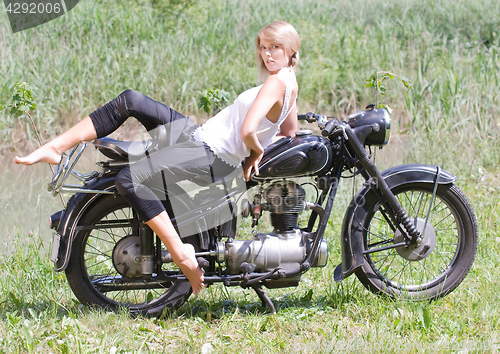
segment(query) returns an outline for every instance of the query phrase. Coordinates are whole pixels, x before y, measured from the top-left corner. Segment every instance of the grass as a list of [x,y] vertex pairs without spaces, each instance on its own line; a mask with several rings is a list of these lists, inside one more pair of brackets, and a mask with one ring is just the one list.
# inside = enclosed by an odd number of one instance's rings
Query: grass
[[[207,2],[202,0],[181,14],[174,27],[164,14],[130,0],[120,3],[81,1],[69,14],[44,25],[16,34],[9,33],[6,15],[2,17],[0,73],[3,78],[0,94],[0,101],[8,100],[10,88],[16,80],[26,80],[32,85],[40,103],[36,116],[47,137],[86,115],[97,106],[103,104],[125,89],[134,88],[174,107],[184,113],[197,115],[201,122],[207,117],[196,108],[200,90],[212,87],[225,88],[233,97],[256,83],[256,69],[254,63],[254,35],[262,25],[278,17],[294,24],[302,38],[301,58],[298,76],[300,85],[299,106],[302,111],[311,110],[342,117],[374,100],[372,92],[364,88],[364,80],[374,70],[389,70],[410,77],[415,88],[410,97],[397,85],[386,99],[396,110],[395,116],[402,132],[447,130],[459,134],[472,124],[477,131],[473,135],[482,138],[498,136],[495,118],[498,114],[499,60],[497,26],[500,22],[500,4],[496,1],[438,1],[431,3],[413,0],[396,3],[379,0],[368,3],[361,1],[316,2],[302,1],[289,4],[280,1],[252,2],[221,1]],[[14,140],[11,135],[21,125],[4,116],[0,126],[4,141],[19,149],[24,137],[20,131]]]
[[[200,0],[174,20],[167,14],[133,1],[110,2],[82,0],[72,12],[47,24],[16,34],[10,34],[6,15],[0,15],[0,103],[7,101],[12,83],[22,79],[31,83],[39,105],[34,117],[47,140],[129,87],[139,90],[188,114],[196,115],[200,123],[208,117],[196,108],[200,90],[217,87],[236,95],[255,83],[253,36],[262,25],[279,17],[292,23],[301,35],[302,44],[298,75],[300,112],[315,111],[343,118],[376,99],[363,83],[373,70],[389,70],[410,78],[415,89],[409,94],[395,82],[383,99],[393,107],[393,137],[389,145],[377,153],[377,166],[384,168],[403,163],[438,164],[459,177],[457,184],[471,200],[479,222],[480,240],[476,261],[466,280],[448,297],[429,303],[409,303],[389,300],[370,294],[353,276],[338,284],[333,282],[333,269],[339,262],[338,232],[351,187],[346,183],[328,230],[331,253],[328,267],[309,271],[297,289],[268,290],[279,312],[269,317],[252,291],[214,286],[205,290],[172,315],[161,319],[132,318],[125,313],[110,313],[84,307],[73,296],[63,274],[53,272],[46,243],[36,235],[14,234],[20,241],[10,243],[0,262],[0,352],[109,353],[154,352],[199,352],[213,348],[213,352],[298,353],[398,351],[407,353],[456,352],[497,352],[500,334],[498,309],[500,286],[498,279],[500,237],[497,232],[500,188],[499,150],[500,70],[500,2],[494,0],[374,1],[212,1]],[[30,150],[35,144],[28,123],[0,114],[2,153]]]
[[35,235],[19,235],[19,240],[11,243],[1,259],[0,270],[0,352],[125,353],[167,352],[171,353],[200,352],[203,346],[213,348],[213,353],[263,353],[290,352],[294,353],[353,352],[369,353],[374,351],[387,352],[423,353],[468,351],[472,353],[495,352],[500,338],[500,316],[496,310],[499,301],[500,287],[497,270],[500,265],[499,237],[496,232],[498,201],[498,188],[493,175],[477,175],[468,194],[478,216],[480,235],[478,253],[473,268],[462,284],[452,294],[433,302],[411,303],[400,301],[393,301],[370,294],[353,275],[339,284],[333,281],[333,270],[340,260],[338,235],[343,212],[350,197],[350,182],[343,183],[327,233],[331,251],[328,267],[310,270],[297,288],[267,290],[279,312],[269,317],[253,291],[216,285],[206,289],[198,296],[194,296],[176,312],[160,319],[132,318],[125,312],[113,313],[82,306],[71,292],[63,273],[55,273],[48,258],[48,244]]
[[[211,287],[191,299],[175,313],[160,319],[132,318],[126,313],[111,313],[82,306],[73,296],[63,274],[53,272],[51,263],[47,258],[47,245],[33,234],[13,244],[0,260],[0,284],[0,352],[77,352],[88,353],[175,352],[200,352],[203,345],[211,345],[216,353],[250,352],[261,353],[287,352],[308,353],[339,352],[371,352],[375,350],[383,352],[454,352],[466,349],[473,353],[492,352],[498,346],[500,316],[496,310],[500,285],[496,274],[499,264],[498,238],[489,226],[496,204],[488,189],[488,184],[480,183],[472,204],[481,199],[487,204],[476,209],[481,229],[481,238],[476,261],[468,277],[453,293],[442,299],[429,303],[409,303],[401,301],[390,301],[367,292],[354,276],[340,283],[333,282],[333,269],[339,261],[338,222],[332,222],[327,230],[332,251],[328,266],[308,272],[298,288],[267,290],[279,312],[269,317],[252,291],[235,288],[225,288],[219,285]],[[342,191],[335,217],[341,216],[350,186],[345,185]]]

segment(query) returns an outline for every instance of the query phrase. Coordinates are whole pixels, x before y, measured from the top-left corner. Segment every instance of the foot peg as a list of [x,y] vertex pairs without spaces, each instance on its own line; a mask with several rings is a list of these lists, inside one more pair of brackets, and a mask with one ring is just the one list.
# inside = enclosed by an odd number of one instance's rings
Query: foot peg
[[243,262],[240,267],[240,271],[245,274],[251,273],[255,271],[256,266],[255,264],[251,264],[246,262]]
[[209,261],[202,257],[198,257],[197,260],[198,263],[201,269],[204,270],[209,267]]

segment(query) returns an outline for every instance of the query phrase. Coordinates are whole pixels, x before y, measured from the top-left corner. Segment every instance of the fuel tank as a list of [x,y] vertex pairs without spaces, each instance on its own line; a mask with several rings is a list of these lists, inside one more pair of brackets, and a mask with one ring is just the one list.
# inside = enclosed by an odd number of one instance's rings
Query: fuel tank
[[298,131],[296,137],[286,137],[279,140],[267,148],[259,167],[259,176],[253,175],[251,179],[257,181],[277,178],[309,176],[323,175],[331,169],[333,162],[333,155],[330,141],[326,138],[319,136],[313,135],[311,130]]

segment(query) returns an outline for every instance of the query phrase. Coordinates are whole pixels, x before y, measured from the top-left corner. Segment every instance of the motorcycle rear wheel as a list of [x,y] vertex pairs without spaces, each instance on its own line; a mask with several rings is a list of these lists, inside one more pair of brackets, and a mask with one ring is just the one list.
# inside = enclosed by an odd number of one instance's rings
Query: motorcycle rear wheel
[[[128,203],[120,196],[107,195],[100,198],[82,218],[78,225],[85,228],[79,231],[74,239],[69,263],[66,272],[67,279],[72,290],[77,298],[85,305],[96,306],[111,310],[125,308],[133,315],[158,316],[162,314],[164,310],[171,311],[180,307],[189,297],[192,291],[189,282],[175,282],[155,281],[155,274],[149,284],[144,286],[145,281],[139,277],[131,279],[121,275],[117,268],[113,259],[113,253],[118,243],[128,237],[138,237],[138,218]],[[200,249],[195,235],[182,240],[193,244],[196,250]],[[182,274],[175,264],[162,265],[171,272]]]
[[[372,253],[365,253],[365,264],[356,271],[356,275],[365,287],[374,293],[387,295],[394,298],[402,298],[416,301],[433,299],[444,296],[454,290],[463,280],[472,266],[476,253],[478,241],[477,222],[472,208],[467,199],[455,185],[439,185],[430,212],[429,207],[432,198],[434,185],[419,183],[409,183],[393,189],[393,193],[422,234],[423,242],[419,245],[414,245],[407,248],[401,247],[382,250]],[[372,200],[372,204],[366,208],[370,211],[363,222],[365,252],[403,241],[401,233],[392,229],[383,213],[383,207],[380,202]]]

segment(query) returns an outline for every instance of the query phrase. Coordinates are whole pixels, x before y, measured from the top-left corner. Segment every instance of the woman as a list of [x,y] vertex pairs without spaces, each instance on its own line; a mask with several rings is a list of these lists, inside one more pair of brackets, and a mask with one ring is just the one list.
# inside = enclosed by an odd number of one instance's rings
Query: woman
[[267,76],[263,84],[243,92],[234,103],[199,127],[178,112],[135,91],[127,90],[112,101],[93,112],[69,130],[25,157],[15,157],[14,163],[28,165],[40,162],[55,164],[59,163],[62,153],[82,141],[86,141],[105,136],[117,129],[130,116],[134,116],[150,131],[160,124],[168,125],[168,147],[154,153],[122,170],[117,176],[115,184],[118,191],[132,206],[146,223],[160,238],[171,254],[172,258],[189,280],[195,295],[203,288],[203,273],[197,263],[192,245],[182,243],[153,187],[155,179],[161,178],[169,184],[194,177],[204,176],[212,182],[228,174],[246,158],[243,168],[244,178],[248,180],[252,172],[258,173],[258,166],[264,151],[280,130],[282,135],[293,136],[297,128],[297,115],[295,101],[298,90],[294,70],[298,60],[300,39],[292,25],[282,21],[276,21],[262,28],[258,33],[256,47],[261,76]]

